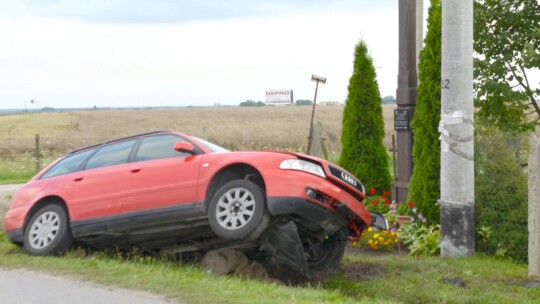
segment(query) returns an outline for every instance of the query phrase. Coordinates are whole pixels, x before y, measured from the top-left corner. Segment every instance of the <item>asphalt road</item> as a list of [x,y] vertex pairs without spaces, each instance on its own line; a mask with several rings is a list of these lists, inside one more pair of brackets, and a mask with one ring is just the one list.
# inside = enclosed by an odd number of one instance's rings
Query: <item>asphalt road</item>
[[43,304],[94,304],[99,303],[130,304],[164,304],[179,303],[179,302],[166,300],[165,298],[146,292],[117,288],[112,288],[86,281],[81,281],[73,278],[59,277],[40,272],[19,269],[13,270],[8,270],[0,269],[0,302],[14,304],[32,304],[36,303]]
[[[124,304],[151,304],[182,303],[177,301],[168,300],[161,296],[145,292],[101,285],[88,281],[84,281],[71,277],[64,277],[54,276],[46,273],[21,269],[9,270],[0,268],[0,303],[13,304],[32,304],[36,303],[45,304],[94,304],[99,303]],[[12,193],[22,185],[0,185],[0,203],[8,202],[1,198]]]
[[0,197],[6,195],[8,195],[12,193],[22,186],[22,184],[14,184],[10,185],[0,185]]

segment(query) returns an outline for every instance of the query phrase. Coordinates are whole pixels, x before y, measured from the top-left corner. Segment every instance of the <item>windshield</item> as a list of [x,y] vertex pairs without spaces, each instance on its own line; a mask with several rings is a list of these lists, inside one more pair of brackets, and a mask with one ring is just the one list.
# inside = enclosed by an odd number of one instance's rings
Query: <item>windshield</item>
[[196,137],[193,137],[196,139],[203,145],[207,148],[213,152],[228,152],[230,151],[222,147],[207,141]]

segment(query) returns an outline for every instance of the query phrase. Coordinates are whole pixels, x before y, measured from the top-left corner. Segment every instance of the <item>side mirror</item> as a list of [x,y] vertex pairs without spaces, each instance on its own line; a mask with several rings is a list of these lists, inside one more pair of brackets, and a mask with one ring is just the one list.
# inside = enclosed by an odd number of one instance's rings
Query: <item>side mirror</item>
[[179,151],[177,152],[182,152],[191,154],[195,154],[195,150],[193,145],[191,143],[184,141],[178,141],[174,146],[174,150]]

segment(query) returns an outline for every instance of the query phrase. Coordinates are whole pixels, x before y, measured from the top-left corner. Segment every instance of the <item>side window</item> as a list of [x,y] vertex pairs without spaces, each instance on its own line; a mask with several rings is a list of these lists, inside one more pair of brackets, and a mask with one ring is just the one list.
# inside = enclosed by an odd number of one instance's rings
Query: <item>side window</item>
[[136,161],[155,160],[160,159],[177,157],[190,155],[191,154],[179,152],[174,150],[174,146],[178,141],[182,141],[183,139],[177,136],[173,135],[158,135],[154,136],[145,137],[142,142],[138,150],[137,154]]
[[136,140],[122,141],[124,142],[115,143],[104,146],[97,151],[88,161],[86,165],[85,169],[91,169],[120,164],[127,163],[131,150],[135,144]]
[[52,167],[40,178],[47,178],[67,174],[78,171],[83,163],[95,152],[95,149],[85,151],[67,156]]

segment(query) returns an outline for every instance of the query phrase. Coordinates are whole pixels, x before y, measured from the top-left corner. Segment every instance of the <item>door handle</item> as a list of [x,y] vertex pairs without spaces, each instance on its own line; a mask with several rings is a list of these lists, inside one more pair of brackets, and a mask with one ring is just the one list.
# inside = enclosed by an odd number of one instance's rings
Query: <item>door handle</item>
[[77,177],[79,178],[75,178],[74,181],[77,182],[82,181],[84,177]]
[[134,168],[136,169],[131,169],[132,174],[133,173],[137,173],[141,171],[141,168]]

